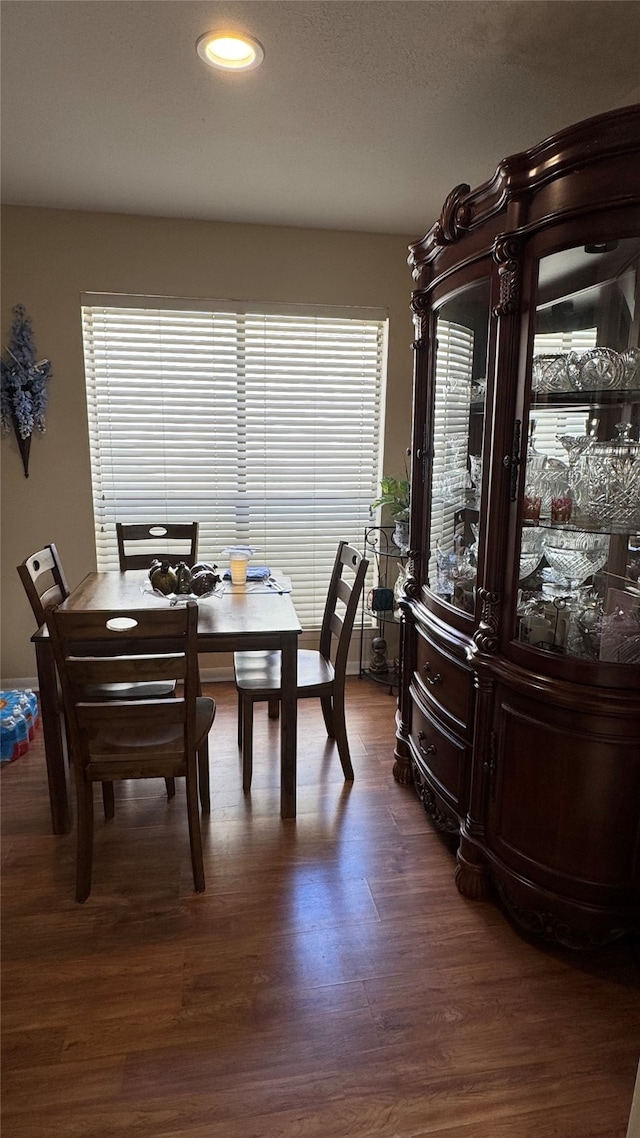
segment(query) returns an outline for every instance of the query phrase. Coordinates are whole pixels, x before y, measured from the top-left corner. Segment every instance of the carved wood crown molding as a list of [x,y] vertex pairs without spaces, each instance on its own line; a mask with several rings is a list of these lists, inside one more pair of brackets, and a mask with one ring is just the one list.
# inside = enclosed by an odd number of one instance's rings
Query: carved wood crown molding
[[439,221],[435,227],[437,245],[443,245],[453,243],[467,231],[469,219],[469,210],[463,199],[470,193],[470,185],[466,183],[460,183],[450,192],[445,201]]
[[500,296],[499,302],[492,311],[495,316],[505,316],[517,311],[519,306],[521,261],[523,243],[517,236],[501,235],[495,241],[493,251],[493,258],[498,266],[498,272]]
[[454,188],[445,201],[440,218],[422,239],[410,245],[408,261],[415,279],[419,278],[422,268],[436,257],[442,249],[504,210],[510,201],[533,193],[547,182],[610,157],[640,150],[640,104],[635,104],[575,124],[551,136],[534,147],[504,159],[497,167],[493,177],[471,192],[464,182]]
[[407,556],[405,567],[405,579],[403,585],[403,591],[406,596],[414,600],[420,597],[421,588],[420,583],[420,555],[418,550],[409,550]]
[[418,318],[419,326],[417,330],[418,335],[412,346],[415,349],[426,343],[428,336],[428,325],[431,302],[430,298],[423,292],[417,291],[412,294],[410,305],[411,309]]
[[478,653],[485,655],[492,655],[497,651],[499,627],[499,616],[501,601],[500,594],[480,587],[477,594],[481,604],[481,609],[479,625],[473,636],[473,642]]

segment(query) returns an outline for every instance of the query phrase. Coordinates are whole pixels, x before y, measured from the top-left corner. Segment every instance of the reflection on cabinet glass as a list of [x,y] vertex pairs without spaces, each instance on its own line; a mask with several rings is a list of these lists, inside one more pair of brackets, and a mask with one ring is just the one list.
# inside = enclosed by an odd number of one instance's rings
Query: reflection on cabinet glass
[[444,303],[437,313],[433,427],[431,504],[429,540],[430,554],[428,570],[430,587],[441,599],[464,612],[473,613],[482,489],[482,445],[486,388],[489,309],[489,280],[483,280],[462,290]]
[[523,504],[516,636],[538,650],[594,661],[640,663],[640,444],[638,434],[640,399],[640,352],[638,348],[640,239],[631,238],[571,247],[542,258],[539,263],[537,305],[530,380],[530,410]]

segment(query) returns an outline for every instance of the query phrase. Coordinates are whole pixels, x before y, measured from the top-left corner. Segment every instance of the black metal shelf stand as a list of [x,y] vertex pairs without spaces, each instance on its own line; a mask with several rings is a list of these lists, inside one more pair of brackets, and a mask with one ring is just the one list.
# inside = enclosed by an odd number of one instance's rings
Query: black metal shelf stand
[[[397,575],[395,571],[395,562],[405,563],[406,557],[393,542],[394,526],[371,526],[364,529],[364,554],[373,565],[375,581],[374,586],[369,592],[363,591],[361,606],[361,625],[359,675],[388,688],[389,695],[398,691],[400,671],[398,657],[394,657],[393,661],[387,661],[387,667],[379,670],[365,663],[365,631],[377,626],[377,638],[385,639],[385,629],[391,626],[399,631],[399,621],[394,614],[395,600],[394,591]],[[375,599],[391,607],[373,608]]]

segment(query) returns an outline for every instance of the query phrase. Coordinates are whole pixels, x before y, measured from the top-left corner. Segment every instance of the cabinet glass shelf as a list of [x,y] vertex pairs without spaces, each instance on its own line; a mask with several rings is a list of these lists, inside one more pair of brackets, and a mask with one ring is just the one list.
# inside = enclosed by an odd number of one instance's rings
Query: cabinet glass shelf
[[561,408],[563,407],[574,408],[623,405],[627,403],[636,403],[640,401],[640,389],[626,390],[595,390],[588,392],[573,391],[546,393],[532,393],[531,407],[546,406]]
[[631,528],[627,525],[609,523],[604,525],[598,524],[587,519],[583,520],[578,518],[570,523],[564,523],[554,522],[550,519],[541,517],[537,523],[523,521],[523,532],[538,529],[542,530],[591,533],[600,533],[604,535],[633,535],[640,534],[640,526]]

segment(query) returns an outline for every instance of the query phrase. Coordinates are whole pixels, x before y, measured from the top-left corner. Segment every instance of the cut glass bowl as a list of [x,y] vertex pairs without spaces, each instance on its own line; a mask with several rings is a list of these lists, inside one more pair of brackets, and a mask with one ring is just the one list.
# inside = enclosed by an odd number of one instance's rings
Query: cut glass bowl
[[601,569],[607,563],[609,548],[609,538],[607,534],[593,533],[578,531],[553,531],[543,536],[543,553],[549,565],[555,572],[568,580],[571,588],[575,588]]
[[572,386],[579,391],[603,390],[619,388],[623,386],[625,375],[625,364],[621,355],[614,350],[604,347],[596,347],[585,352],[579,356],[574,353],[567,366],[567,372]]

